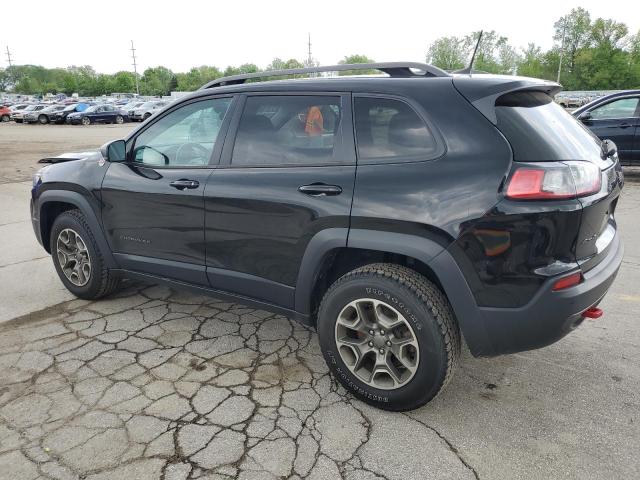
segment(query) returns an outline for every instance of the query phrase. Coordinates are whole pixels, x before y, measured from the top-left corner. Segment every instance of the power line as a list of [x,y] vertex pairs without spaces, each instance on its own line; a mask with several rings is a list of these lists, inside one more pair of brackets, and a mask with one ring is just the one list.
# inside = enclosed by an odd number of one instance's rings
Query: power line
[[139,95],[139,84],[137,70],[136,54],[135,53],[136,49],[134,48],[134,44],[132,39],[131,42],[131,47],[133,63],[135,80],[136,84],[136,94]]
[[562,35],[561,48],[559,58],[559,62],[557,74],[557,82],[555,83],[560,83],[560,79],[563,60],[565,46],[566,28],[566,17],[563,17],[562,20],[563,28]]
[[6,52],[7,60],[10,68],[11,66],[12,68],[12,60],[10,51],[8,45],[6,48]]

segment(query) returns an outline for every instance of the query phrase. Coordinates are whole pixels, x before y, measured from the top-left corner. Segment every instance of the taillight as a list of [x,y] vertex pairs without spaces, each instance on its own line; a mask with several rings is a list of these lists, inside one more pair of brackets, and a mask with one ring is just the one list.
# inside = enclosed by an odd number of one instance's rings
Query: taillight
[[580,197],[598,192],[601,187],[601,172],[598,166],[589,162],[565,162],[561,164],[555,163],[551,166],[541,164],[534,166],[529,165],[516,168],[509,180],[506,191],[506,196],[511,199],[526,200],[564,199]]

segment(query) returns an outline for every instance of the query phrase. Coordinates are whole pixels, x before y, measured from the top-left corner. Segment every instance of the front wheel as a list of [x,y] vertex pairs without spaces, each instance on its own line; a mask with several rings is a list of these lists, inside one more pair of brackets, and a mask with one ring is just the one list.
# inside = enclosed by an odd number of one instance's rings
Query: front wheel
[[9,122],[10,120],[10,116],[5,114],[6,115],[2,115],[1,120],[3,122]]
[[59,277],[65,286],[71,293],[80,298],[90,300],[98,299],[111,293],[118,287],[119,279],[105,266],[102,253],[84,216],[79,210],[70,210],[61,214],[56,218],[52,227],[50,238],[50,248],[55,268]]
[[408,268],[392,264],[372,264],[353,270],[336,281],[325,294],[318,313],[317,328],[321,349],[332,373],[343,386],[364,402],[385,410],[402,411],[414,409],[430,401],[438,394],[451,378],[460,354],[460,334],[450,306],[444,294],[423,276]]
[[38,122],[41,124],[47,124],[49,121],[48,117],[45,115],[40,115],[38,118]]
[[86,126],[91,124],[91,120],[90,118],[85,116],[85,117],[82,118],[81,123]]

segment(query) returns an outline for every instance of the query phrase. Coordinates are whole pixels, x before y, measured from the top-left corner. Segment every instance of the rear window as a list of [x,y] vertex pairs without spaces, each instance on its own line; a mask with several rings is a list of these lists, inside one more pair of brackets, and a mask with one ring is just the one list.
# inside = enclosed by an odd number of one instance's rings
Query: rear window
[[504,95],[496,100],[496,108],[497,126],[511,144],[515,161],[552,161],[600,159],[600,140],[545,93],[533,91],[524,91]]

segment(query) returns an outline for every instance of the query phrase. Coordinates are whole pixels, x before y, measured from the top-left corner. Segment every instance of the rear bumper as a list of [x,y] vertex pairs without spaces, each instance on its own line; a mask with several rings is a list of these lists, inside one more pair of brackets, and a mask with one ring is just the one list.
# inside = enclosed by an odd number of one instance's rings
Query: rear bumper
[[605,295],[613,282],[621,264],[624,250],[620,237],[616,234],[605,258],[595,267],[583,274],[584,280],[574,287],[559,291],[553,291],[553,285],[560,277],[551,278],[546,282],[530,302],[520,308],[501,308],[479,307],[479,315],[490,344],[486,346],[482,355],[491,356],[540,348],[554,343],[575,329],[583,320],[582,313],[587,309],[598,304]]
[[553,285],[559,278],[576,272],[576,269],[548,279],[525,305],[513,308],[483,307],[478,306],[467,281],[453,256],[446,250],[434,258],[429,265],[439,278],[442,287],[450,302],[465,340],[472,354],[477,357],[489,357],[535,349],[549,345],[559,340],[576,328],[582,321],[582,313],[602,300],[616,277],[623,255],[623,247],[619,234],[615,234],[602,262],[583,274],[583,282],[573,287],[559,291],[553,291]]

